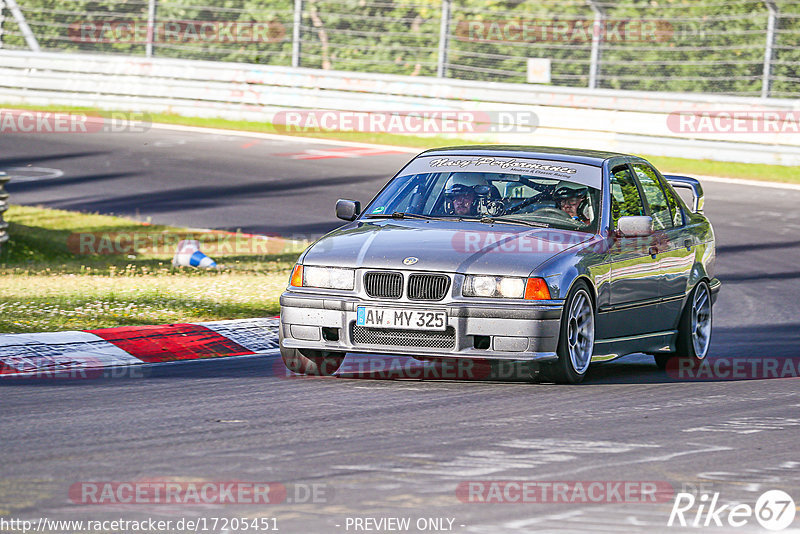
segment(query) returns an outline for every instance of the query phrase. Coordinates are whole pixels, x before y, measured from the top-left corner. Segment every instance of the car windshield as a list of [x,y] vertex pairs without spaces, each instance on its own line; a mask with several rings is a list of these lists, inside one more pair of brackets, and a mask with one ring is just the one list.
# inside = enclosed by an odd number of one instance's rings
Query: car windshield
[[566,176],[540,176],[536,173],[472,172],[467,164],[467,170],[402,174],[390,182],[369,205],[365,211],[364,218],[415,216],[460,219],[490,219],[494,222],[507,222],[589,232],[595,232],[599,215],[600,190],[592,185],[599,185],[600,168],[589,168],[597,174],[597,179],[589,180]]

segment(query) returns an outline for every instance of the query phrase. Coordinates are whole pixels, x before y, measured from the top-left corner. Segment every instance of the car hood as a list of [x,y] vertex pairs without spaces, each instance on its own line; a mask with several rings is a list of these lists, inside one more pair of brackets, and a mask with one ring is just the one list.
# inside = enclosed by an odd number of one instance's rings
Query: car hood
[[[351,223],[325,236],[308,249],[302,259],[304,264],[311,265],[385,269],[404,269],[443,272],[526,276],[542,263],[565,250],[590,239],[593,235],[581,232],[503,224],[491,225],[474,221],[375,220]],[[409,265],[406,258],[417,258],[416,262]]]

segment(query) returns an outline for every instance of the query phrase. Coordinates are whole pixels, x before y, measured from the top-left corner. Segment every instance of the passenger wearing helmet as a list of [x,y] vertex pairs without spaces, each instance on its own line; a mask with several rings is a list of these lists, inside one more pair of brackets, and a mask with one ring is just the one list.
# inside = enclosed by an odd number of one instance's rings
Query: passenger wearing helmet
[[490,189],[487,180],[479,173],[454,173],[447,181],[445,185],[445,212],[451,215],[464,216],[476,216],[478,213],[477,204],[479,195],[486,195]]
[[575,220],[587,224],[590,222],[582,212],[581,207],[582,203],[587,199],[588,188],[572,184],[558,186],[553,194],[553,198],[559,208]]

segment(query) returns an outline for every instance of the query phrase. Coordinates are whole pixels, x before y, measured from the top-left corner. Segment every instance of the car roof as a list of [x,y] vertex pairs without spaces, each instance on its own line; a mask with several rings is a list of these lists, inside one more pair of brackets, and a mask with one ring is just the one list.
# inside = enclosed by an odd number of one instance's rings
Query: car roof
[[603,162],[611,158],[620,157],[641,159],[627,154],[584,149],[514,145],[469,145],[465,146],[459,146],[436,148],[425,151],[420,156],[468,155],[485,156],[521,157],[583,164],[595,166],[602,166]]

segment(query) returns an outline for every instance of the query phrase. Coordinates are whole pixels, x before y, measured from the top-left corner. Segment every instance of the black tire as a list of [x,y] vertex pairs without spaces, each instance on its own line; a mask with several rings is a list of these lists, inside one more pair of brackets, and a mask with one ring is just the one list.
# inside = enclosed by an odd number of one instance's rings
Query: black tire
[[675,353],[665,353],[663,354],[657,354],[653,355],[656,365],[660,371],[665,371],[669,362],[674,356],[675,358]]
[[[574,384],[580,383],[584,378],[591,362],[591,356],[593,352],[595,331],[595,317],[594,306],[589,289],[585,282],[579,280],[571,290],[566,300],[561,319],[559,338],[557,349],[558,361],[540,366],[541,378],[547,381],[553,381],[557,383]],[[576,308],[582,309],[576,317]]]
[[678,334],[676,342],[676,351],[672,353],[654,355],[655,362],[659,369],[665,370],[670,360],[674,358],[691,360],[694,364],[700,362],[707,356],[710,345],[712,326],[712,304],[711,293],[707,282],[701,281],[694,288],[682,312],[678,328]]
[[283,334],[279,332],[280,351],[282,359],[286,367],[291,371],[298,374],[317,376],[332,376],[339,369],[342,364],[346,354],[339,352],[321,351],[304,349],[300,350],[283,347]]

